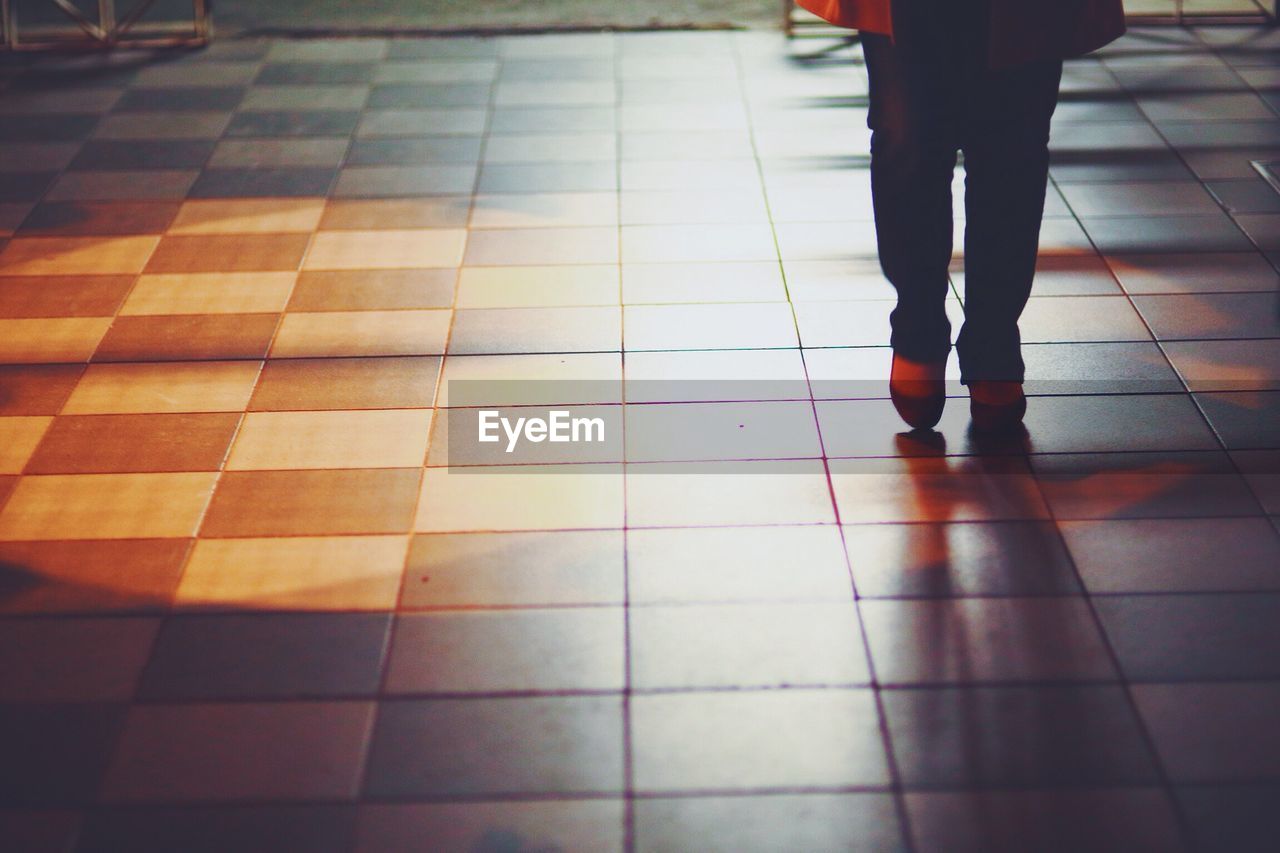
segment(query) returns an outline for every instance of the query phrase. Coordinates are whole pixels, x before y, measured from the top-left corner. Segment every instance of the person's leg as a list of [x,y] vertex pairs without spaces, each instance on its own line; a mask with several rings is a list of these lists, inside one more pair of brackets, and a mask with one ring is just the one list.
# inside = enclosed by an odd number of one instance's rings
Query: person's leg
[[868,124],[871,129],[871,182],[879,258],[884,275],[897,291],[898,303],[891,315],[891,343],[895,354],[915,362],[944,362],[951,349],[951,330],[945,311],[953,231],[951,185],[958,147],[956,90],[945,69],[954,50],[942,36],[947,27],[917,1],[894,4],[894,41],[883,35],[864,34],[863,41],[870,95]]
[[1050,120],[1056,106],[1062,61],[1033,63],[1001,71],[978,70],[973,73],[966,110],[963,144],[966,177],[965,286],[965,320],[956,343],[963,382],[990,380],[1018,384],[1024,377],[1018,321],[1030,295],[1035,269],[1048,173]]

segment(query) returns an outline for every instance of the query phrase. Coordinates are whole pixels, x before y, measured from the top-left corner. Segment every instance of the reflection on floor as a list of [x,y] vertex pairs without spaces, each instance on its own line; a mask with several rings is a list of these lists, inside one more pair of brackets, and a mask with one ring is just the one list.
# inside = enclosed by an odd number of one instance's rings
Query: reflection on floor
[[[592,35],[474,40],[226,41],[194,56],[5,66],[0,87],[0,566],[0,834],[6,849],[163,850],[1264,850],[1280,829],[1280,296],[1280,200],[1250,164],[1280,157],[1280,38],[1268,30],[1142,30],[1066,71],[1038,290],[1023,323],[1033,396],[1025,437],[990,446],[967,436],[965,399],[952,400],[939,437],[902,437],[885,394],[887,289],[874,266],[862,71],[839,53],[800,63],[772,33]],[[657,398],[647,410],[706,427],[674,466],[653,453],[573,466],[451,474],[438,443],[449,380],[780,380],[804,399],[703,400],[698,410]]]

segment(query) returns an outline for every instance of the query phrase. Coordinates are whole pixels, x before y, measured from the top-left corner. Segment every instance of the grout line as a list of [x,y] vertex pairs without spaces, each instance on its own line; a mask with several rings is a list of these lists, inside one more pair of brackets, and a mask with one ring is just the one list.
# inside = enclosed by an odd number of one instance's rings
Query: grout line
[[[900,840],[906,853],[914,853],[914,842],[904,795],[901,773],[890,732],[882,692],[883,686],[878,679],[852,566],[852,562],[840,515],[840,510],[818,409],[818,401],[814,399],[813,384],[802,345],[800,354],[809,393],[809,402],[820,449],[822,465],[833,518],[840,536],[841,548],[850,585],[850,594],[857,620],[859,635],[870,681],[869,685],[875,706],[880,746],[886,763]],[[769,200],[763,165],[757,144],[750,100],[744,97],[743,104],[747,119],[749,136],[757,167],[764,204],[778,258],[779,272],[792,314],[792,319],[798,344],[804,344],[800,334],[799,321],[788,285],[777,228]],[[740,92],[745,91],[746,82],[739,44],[734,40],[732,45]]]

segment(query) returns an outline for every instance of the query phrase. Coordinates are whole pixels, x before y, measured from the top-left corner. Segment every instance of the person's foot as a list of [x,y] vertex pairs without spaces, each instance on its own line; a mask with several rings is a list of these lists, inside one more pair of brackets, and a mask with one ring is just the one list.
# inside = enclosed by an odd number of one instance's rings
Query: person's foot
[[1020,425],[1026,412],[1027,403],[1021,381],[980,380],[969,383],[971,419],[975,428],[987,432],[1005,431]]
[[910,360],[896,353],[893,357],[890,380],[890,393],[895,408],[904,421],[914,429],[929,429],[936,425],[941,417],[945,403],[945,361],[935,362],[919,362]]

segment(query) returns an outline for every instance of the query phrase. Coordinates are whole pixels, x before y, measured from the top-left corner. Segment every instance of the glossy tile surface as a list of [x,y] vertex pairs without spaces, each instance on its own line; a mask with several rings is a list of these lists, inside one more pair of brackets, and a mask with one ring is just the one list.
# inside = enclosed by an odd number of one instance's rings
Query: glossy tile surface
[[[237,33],[223,10],[217,41],[197,53],[12,58],[0,66],[0,847],[29,850],[604,851],[1271,851],[1278,831],[1280,661],[1280,199],[1250,166],[1280,147],[1274,33],[1244,27],[1143,28],[1065,68],[1034,294],[1021,320],[1030,399],[1025,433],[991,439],[969,431],[967,389],[955,382],[937,433],[905,434],[887,393],[890,288],[875,258],[865,74],[856,46],[759,30],[462,37],[274,38]],[[486,408],[526,417],[555,407],[600,415],[621,434],[599,454],[552,442],[487,455],[467,446],[467,418]],[[971,278],[955,257],[947,311],[958,331]],[[1170,11],[1170,0],[1137,0],[1128,11]]]

